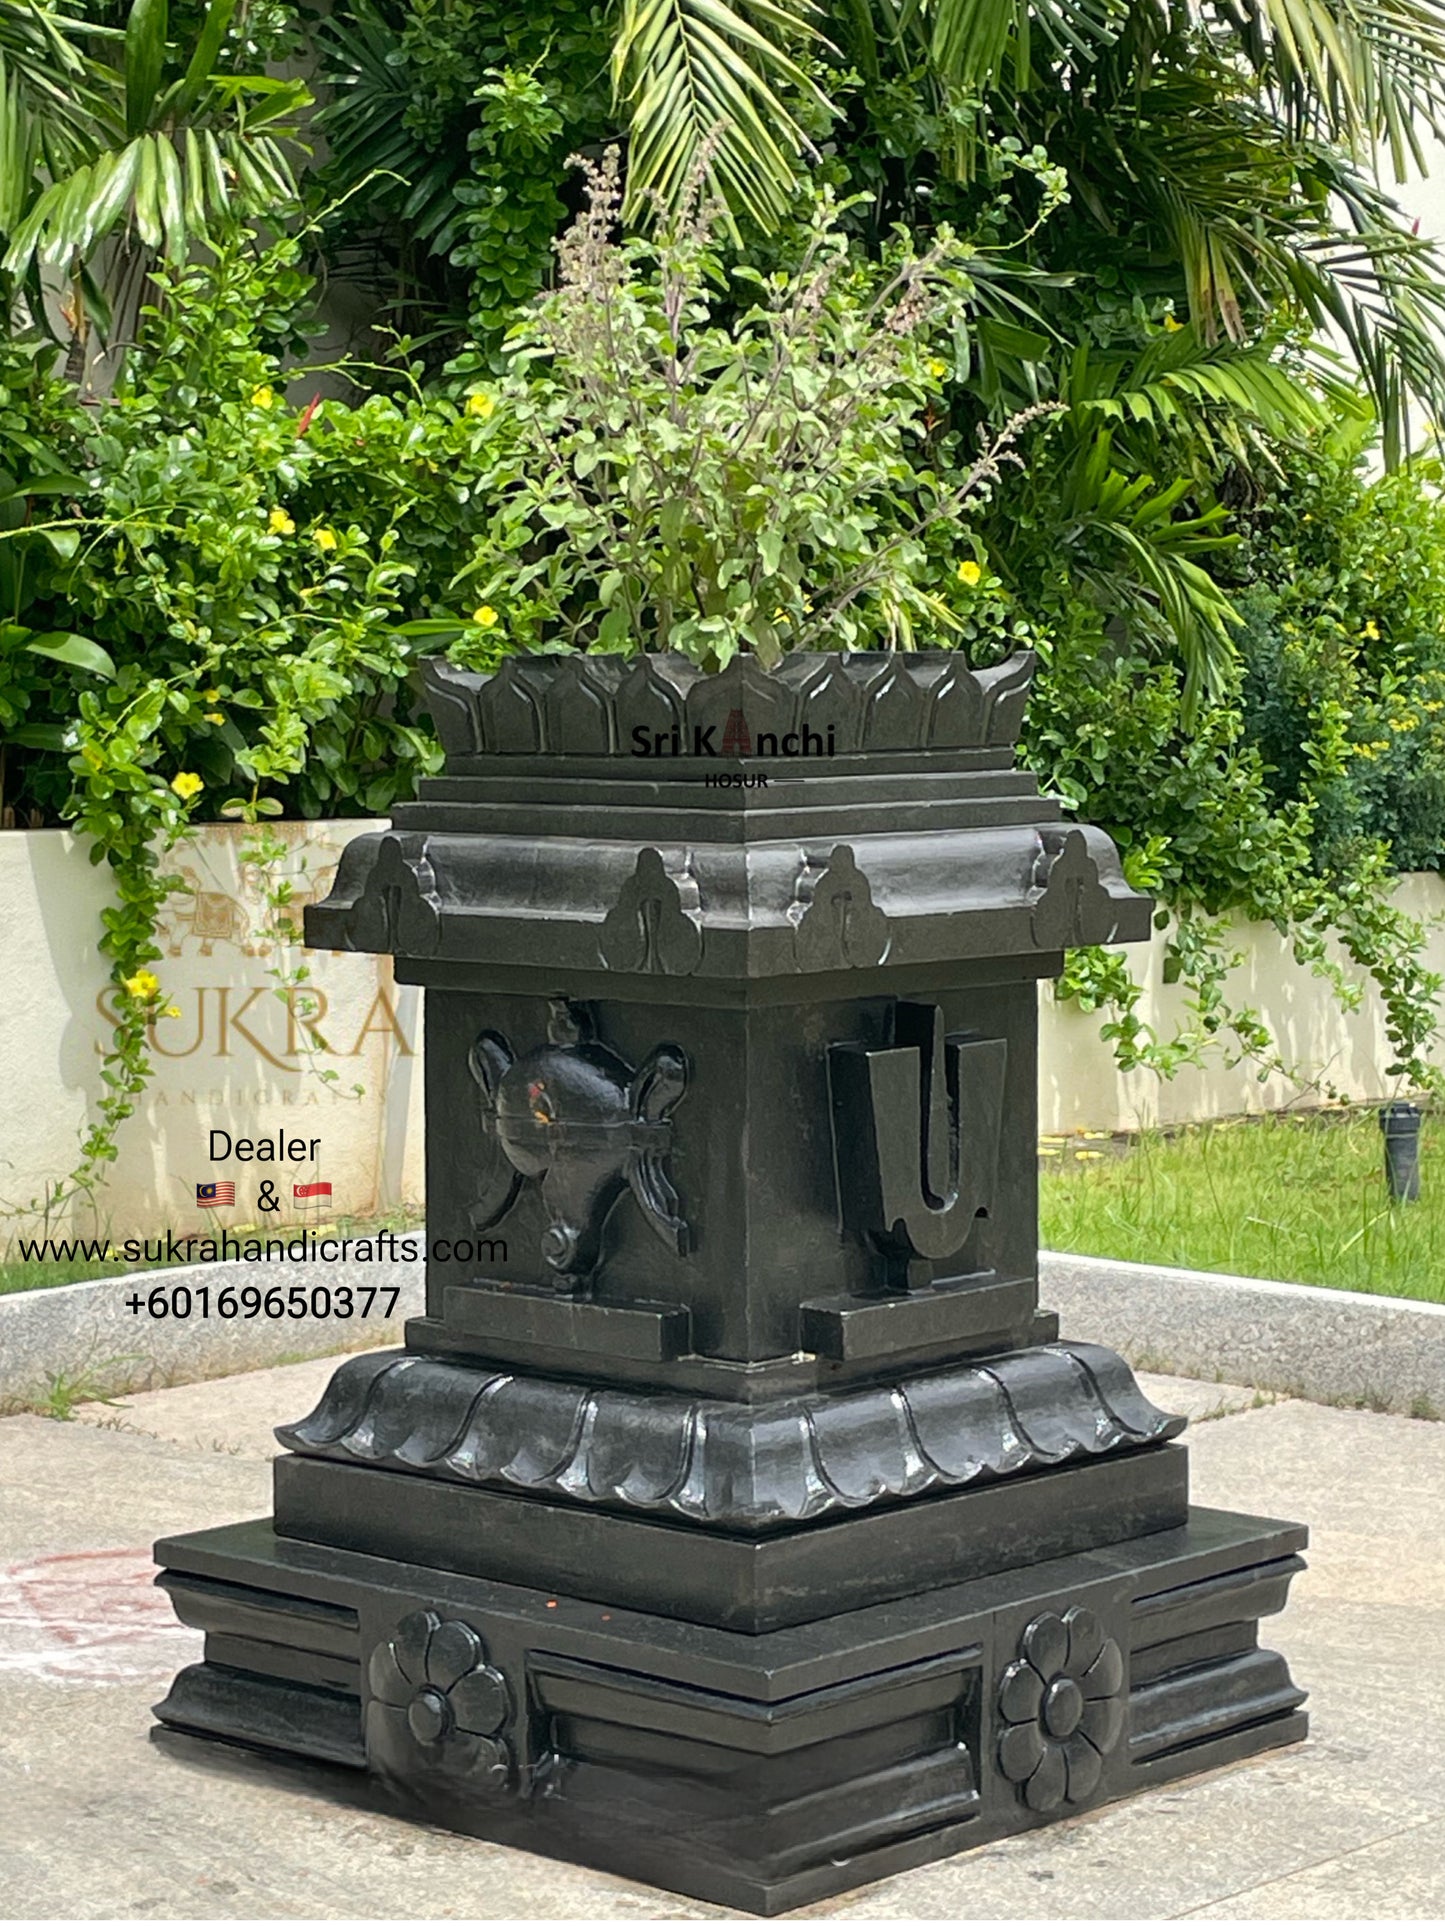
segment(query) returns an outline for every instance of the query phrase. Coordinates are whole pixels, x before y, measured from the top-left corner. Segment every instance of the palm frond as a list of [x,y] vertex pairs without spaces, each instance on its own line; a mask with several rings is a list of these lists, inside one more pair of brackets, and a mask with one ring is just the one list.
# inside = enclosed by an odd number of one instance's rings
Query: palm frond
[[788,49],[822,41],[814,0],[624,0],[612,59],[615,95],[631,112],[626,212],[633,218],[677,207],[701,155],[706,151],[709,179],[733,213],[744,213],[766,230],[776,225],[792,199],[799,159],[812,145],[784,99],[789,87],[827,108],[826,98]]
[[1334,204],[1344,209],[1346,226],[1312,238],[1289,258],[1290,287],[1301,308],[1320,331],[1333,331],[1343,339],[1362,376],[1381,423],[1386,463],[1392,467],[1409,446],[1409,397],[1415,397],[1439,420],[1445,413],[1445,255],[1437,242],[1415,234],[1390,196],[1362,170],[1343,164],[1337,154],[1321,149],[1314,160]]
[[[1115,464],[1113,435],[1106,430],[1083,440],[1060,478],[1061,537],[1080,579],[1092,584],[1105,606],[1152,621],[1171,635],[1185,670],[1183,701],[1186,721],[1192,718],[1201,699],[1223,690],[1233,653],[1232,631],[1240,620],[1229,599],[1202,563],[1233,544],[1224,527],[1224,509],[1215,503],[1196,513],[1187,513],[1188,479],[1179,479],[1161,488],[1150,475],[1128,475]],[[1115,565],[1105,570],[1096,558],[1107,554]]]
[[1088,149],[1091,185],[1102,209],[1130,209],[1138,244],[1179,265],[1196,334],[1207,347],[1223,338],[1239,347],[1258,328],[1261,315],[1286,313],[1347,343],[1385,425],[1387,450],[1403,448],[1411,394],[1437,414],[1445,410],[1445,260],[1438,245],[1417,235],[1396,201],[1346,149],[1326,138],[1285,138],[1267,104],[1217,91],[1206,66],[1164,75],[1138,91],[1129,112],[1114,114]]
[[[287,148],[299,141],[294,121],[311,99],[301,80],[235,73],[217,64],[236,0],[211,0],[198,24],[189,59],[171,82],[179,51],[167,42],[167,10],[161,0],[132,0],[125,31],[123,64],[81,56],[51,18],[43,37],[67,73],[74,71],[88,90],[84,100],[85,135],[63,151],[42,132],[26,146],[21,119],[43,128],[45,117],[25,102],[29,80],[19,72],[0,92],[0,154],[29,156],[29,183],[0,179],[5,272],[22,277],[38,262],[72,271],[121,230],[132,229],[143,247],[174,261],[184,259],[191,240],[231,213],[273,213],[295,200],[296,188]],[[0,0],[0,29],[24,17],[32,37],[38,32],[27,0]],[[66,22],[72,32],[89,35],[89,23]],[[116,50],[120,35],[100,42]],[[57,48],[62,41],[70,50],[62,61]]]
[[59,171],[90,151],[93,121],[104,105],[106,71],[84,52],[83,41],[120,38],[90,22],[32,4],[32,0],[0,0],[0,51],[18,101],[37,122],[43,158],[52,171]]
[[926,0],[917,10],[927,35],[928,55],[941,78],[967,93],[999,84],[1008,66],[1015,86],[1026,89],[1031,81],[1035,42],[1047,59],[1073,58],[1085,65],[1113,42],[1128,11],[1127,0]]
[[1106,425],[1124,432],[1137,428],[1165,438],[1181,432],[1211,457],[1222,447],[1238,460],[1248,458],[1241,429],[1278,441],[1294,441],[1325,424],[1325,411],[1314,391],[1265,343],[1242,350],[1204,344],[1190,328],[1162,333],[1140,351],[1105,353],[1077,348],[1060,388],[1060,398],[1069,404],[1072,420],[1087,426]]
[[342,16],[330,16],[318,25],[323,79],[331,95],[316,121],[330,153],[323,181],[347,193],[366,180],[375,206],[403,220],[409,233],[433,255],[446,257],[462,232],[464,211],[454,189],[466,171],[452,147],[439,153],[407,125],[414,94],[404,65],[397,58],[398,32],[369,0],[354,0]]
[[1399,176],[1409,162],[1424,167],[1421,131],[1445,135],[1445,7],[1440,0],[1227,0],[1214,10],[1231,24],[1251,65],[1272,80],[1292,131],[1363,145],[1379,142],[1388,148]]
[[227,214],[273,212],[295,196],[290,162],[278,142],[266,137],[247,137],[232,126],[215,129],[145,132],[44,187],[12,233],[1,264],[9,274],[24,275],[33,259],[54,267],[85,259],[122,227],[132,224],[142,244],[170,261],[185,260],[190,237],[213,230]]
[[39,130],[25,100],[21,82],[10,71],[4,55],[0,53],[0,234],[9,234],[22,218],[32,197],[39,155]]

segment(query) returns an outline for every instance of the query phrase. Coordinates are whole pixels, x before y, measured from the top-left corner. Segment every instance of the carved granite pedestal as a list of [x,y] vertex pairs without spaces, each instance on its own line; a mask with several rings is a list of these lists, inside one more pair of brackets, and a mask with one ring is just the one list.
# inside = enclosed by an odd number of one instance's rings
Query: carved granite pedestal
[[157,1552],[178,1613],[207,1632],[205,1662],[180,1674],[158,1716],[181,1730],[355,1769],[359,1789],[436,1822],[767,1914],[1301,1736],[1303,1695],[1256,1634],[1301,1565],[1302,1527],[1189,1507],[1182,1422],[1153,1408],[1116,1354],[1059,1335],[1036,1301],[1036,988],[1073,944],[1143,938],[1150,916],[1100,832],[1067,824],[1011,762],[1031,659],[974,674],[951,656],[809,658],[767,676],[745,661],[710,679],[677,660],[533,659],[480,679],[433,664],[430,689],[448,765],[388,831],[351,844],[330,900],[306,913],[311,943],[393,953],[399,978],[426,986],[428,1305],[400,1350],[345,1361],[313,1414],[280,1430],[273,1519],[165,1540]]

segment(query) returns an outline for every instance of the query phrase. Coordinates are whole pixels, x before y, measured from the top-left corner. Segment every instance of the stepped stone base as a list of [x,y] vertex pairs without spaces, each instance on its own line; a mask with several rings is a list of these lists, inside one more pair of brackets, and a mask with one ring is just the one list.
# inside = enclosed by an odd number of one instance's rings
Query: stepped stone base
[[[517,657],[489,678],[433,663],[426,688],[448,761],[385,830],[351,843],[327,902],[306,909],[311,944],[394,957],[396,978],[426,990],[427,1314],[409,1324],[407,1350],[343,1363],[314,1413],[282,1429],[273,1520],[172,1539],[158,1553],[179,1615],[206,1632],[205,1661],[180,1675],[158,1715],[173,1730],[325,1764],[361,1803],[771,1914],[1302,1735],[1301,1695],[1256,1626],[1282,1605],[1305,1535],[1298,1527],[1190,1508],[1180,1421],[1154,1409],[1114,1353],[1062,1339],[1037,1297],[1037,989],[1075,947],[1143,939],[1152,915],[1102,831],[1074,823],[1010,763],[1034,658],[973,670],[954,652],[791,657],[773,674],[743,656],[713,677],[678,657]],[[805,767],[768,758],[765,790],[711,788],[707,757],[633,758],[634,731],[726,730],[735,717],[756,738],[812,728],[838,751]]]
[[735,1631],[283,1537],[265,1520],[176,1537],[157,1546],[163,1584],[183,1621],[206,1631],[205,1660],[179,1675],[157,1716],[179,1731],[343,1768],[358,1800],[473,1835],[620,1873],[705,1900],[768,1915],[1304,1736],[1307,1722],[1283,1659],[1258,1647],[1258,1619],[1281,1609],[1307,1533],[1297,1526],[1194,1507],[1182,1525],[900,1599],[760,1632]]

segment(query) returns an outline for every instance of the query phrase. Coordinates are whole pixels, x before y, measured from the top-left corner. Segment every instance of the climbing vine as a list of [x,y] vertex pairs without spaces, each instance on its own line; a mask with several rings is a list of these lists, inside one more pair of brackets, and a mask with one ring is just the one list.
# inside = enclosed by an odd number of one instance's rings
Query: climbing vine
[[[252,935],[267,947],[272,959],[265,970],[272,983],[272,995],[287,1008],[288,1030],[305,1070],[320,1082],[332,1087],[339,1083],[339,1072],[320,1063],[330,1047],[320,1028],[323,1004],[313,986],[313,972],[299,951],[305,934],[295,919],[296,877],[282,868],[292,857],[292,846],[263,818],[279,814],[279,808],[267,808],[270,799],[253,796],[249,801],[228,804],[222,814],[251,823],[252,834],[239,850],[240,861],[258,876],[264,914]],[[365,1095],[365,1086],[355,1082],[345,1094],[353,1100]],[[303,852],[300,862],[303,875],[308,862]]]

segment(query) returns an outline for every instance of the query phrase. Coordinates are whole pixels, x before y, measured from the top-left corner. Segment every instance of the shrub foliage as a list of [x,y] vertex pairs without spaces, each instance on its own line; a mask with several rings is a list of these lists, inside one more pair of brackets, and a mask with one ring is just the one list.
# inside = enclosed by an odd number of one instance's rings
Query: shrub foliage
[[[340,0],[322,20],[289,5],[203,0],[0,0],[0,600],[0,822],[76,825],[117,878],[106,934],[119,1023],[84,1167],[93,1181],[146,1075],[146,1036],[165,1003],[152,927],[174,879],[169,852],[195,820],[388,811],[439,758],[411,671],[433,649],[483,667],[518,649],[677,647],[713,667],[745,648],[771,663],[788,647],[953,647],[983,664],[1026,642],[1043,658],[1024,749],[1043,781],[1118,837],[1133,880],[1157,892],[1190,1017],[1174,1036],[1148,1032],[1124,955],[1074,956],[1063,990],[1100,1013],[1122,1061],[1168,1071],[1214,1047],[1277,1067],[1276,1041],[1229,993],[1231,911],[1274,921],[1347,1002],[1376,984],[1403,1079],[1431,1081],[1437,983],[1422,965],[1423,933],[1389,903],[1396,870],[1439,866],[1445,842],[1445,528],[1432,449],[1405,458],[1410,403],[1445,396],[1438,250],[1414,233],[1376,173],[1445,116],[1445,0],[1421,0],[1383,35],[1344,0],[1172,8],[1150,0],[849,6],[476,5],[476,0]],[[1327,323],[1353,367],[1317,345]]]

